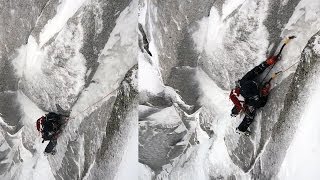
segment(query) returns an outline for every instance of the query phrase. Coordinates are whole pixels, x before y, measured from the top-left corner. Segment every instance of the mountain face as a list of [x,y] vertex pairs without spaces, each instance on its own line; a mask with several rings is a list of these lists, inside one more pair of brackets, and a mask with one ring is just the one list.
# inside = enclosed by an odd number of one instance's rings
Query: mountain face
[[[137,57],[136,52],[138,48],[136,26],[137,22],[138,2],[126,0],[114,1],[103,0],[85,1],[69,1],[65,0],[31,1],[0,1],[0,73],[0,114],[0,179],[41,179],[45,177],[49,179],[123,179],[122,174],[119,169],[125,169],[136,164],[128,152],[132,150],[130,141],[136,141],[137,137],[136,111],[137,103]],[[48,112],[58,112],[57,104],[70,113],[70,118],[58,140],[57,153],[53,156],[46,156],[42,153],[48,142],[41,143],[41,137],[35,127],[36,120]]]
[[[319,176],[317,155],[320,150],[317,109],[320,96],[319,76],[320,68],[320,0],[237,0],[168,1],[158,0],[19,0],[0,0],[0,179],[95,179],[134,179],[138,176],[140,180],[163,179],[182,180],[207,179],[314,179]],[[286,36],[298,36],[284,48],[279,62],[262,75],[260,80],[269,79],[274,73],[281,72],[272,82],[272,89],[267,104],[258,110],[254,121],[249,128],[251,135],[246,136],[235,133],[235,129],[243,119],[243,115],[234,118],[229,116],[233,105],[228,96],[236,81],[242,78],[247,72],[267,58],[278,52]],[[42,138],[35,126],[36,120],[48,112],[67,113],[70,117],[58,139],[55,155],[42,153],[49,142],[42,143]],[[293,165],[299,165],[299,170]]]
[[[140,0],[139,30],[140,48],[139,56],[139,89],[140,93],[139,118],[139,145],[140,179],[278,179],[280,171],[286,168],[287,152],[303,119],[303,113],[308,106],[312,94],[319,89],[317,85],[319,43],[318,39],[320,7],[320,3],[310,0],[294,0],[282,1],[254,0],[233,2],[229,1],[188,1],[184,2],[176,1],[146,1]],[[230,118],[232,104],[228,97],[230,91],[244,74],[270,56],[278,52],[284,38],[291,35],[298,36],[285,47],[279,62],[268,74],[263,74],[261,79],[266,76],[268,80],[274,72],[284,71],[277,78],[272,81],[272,90],[266,106],[258,110],[255,120],[250,127],[252,134],[248,137],[235,133],[235,129],[244,117]]]

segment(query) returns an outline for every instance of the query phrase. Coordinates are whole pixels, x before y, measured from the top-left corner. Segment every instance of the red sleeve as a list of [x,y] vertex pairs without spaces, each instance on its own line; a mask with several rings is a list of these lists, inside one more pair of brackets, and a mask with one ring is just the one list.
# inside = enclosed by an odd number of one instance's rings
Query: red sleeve
[[237,97],[236,96],[233,92],[233,90],[232,90],[229,96],[229,97],[236,107],[239,112],[243,109],[241,104]]

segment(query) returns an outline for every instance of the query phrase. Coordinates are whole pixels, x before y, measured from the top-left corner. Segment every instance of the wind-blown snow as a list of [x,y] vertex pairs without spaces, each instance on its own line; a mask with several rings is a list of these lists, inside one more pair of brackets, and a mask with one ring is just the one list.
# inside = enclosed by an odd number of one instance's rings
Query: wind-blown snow
[[311,96],[308,104],[305,109],[305,112],[300,112],[304,114],[301,119],[294,139],[288,150],[285,158],[282,164],[281,169],[277,177],[282,180],[300,180],[302,179],[315,180],[319,179],[320,173],[319,169],[320,165],[320,130],[319,132],[320,124],[319,118],[320,96],[320,81],[317,82],[313,83],[317,86],[313,88],[313,92]]
[[46,56],[44,52],[42,52],[35,40],[31,35],[28,40],[28,44],[25,46],[21,47],[18,51],[19,52],[18,57],[13,60],[13,63],[15,67],[18,77],[23,77],[21,76],[25,74],[23,73],[27,73],[31,76],[34,76],[40,73],[44,73],[42,71],[42,65],[45,60]]
[[[194,38],[195,47],[198,52],[202,52],[203,49],[206,44],[208,32],[208,26],[211,19],[211,18],[209,19],[208,17],[204,17],[201,21],[198,22],[199,29],[192,34],[193,40]],[[210,17],[212,17],[211,15]]]
[[21,78],[19,86],[27,91],[27,95],[33,100],[49,109],[58,104],[65,109],[69,109],[71,105],[69,99],[75,99],[77,95],[82,89],[84,85],[84,80],[86,68],[85,64],[86,62],[84,57],[80,52],[83,41],[82,27],[78,24],[67,24],[60,32],[57,36],[55,42],[45,47],[40,48],[34,37],[29,36],[27,44],[20,47],[18,56],[13,61],[14,67],[19,78]]

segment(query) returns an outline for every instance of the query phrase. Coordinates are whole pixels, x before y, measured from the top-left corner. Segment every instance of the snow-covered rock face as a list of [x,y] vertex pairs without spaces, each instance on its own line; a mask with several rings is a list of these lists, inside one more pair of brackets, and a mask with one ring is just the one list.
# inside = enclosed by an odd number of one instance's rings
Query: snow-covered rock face
[[[310,99],[310,95],[319,90],[320,54],[320,0],[284,0],[280,1],[266,0],[217,0],[189,1],[137,0],[8,0],[0,0],[0,179],[130,179],[137,177],[144,179],[289,179],[285,174],[295,156],[292,146],[300,146],[302,134],[295,135],[301,123],[307,128],[303,121],[309,116],[316,114],[306,109],[316,101]],[[234,132],[243,117],[230,118],[230,111],[233,105],[228,99],[229,91],[244,74],[278,50],[283,38],[290,35],[298,36],[284,48],[281,59],[268,75],[285,69],[272,83],[273,88],[266,106],[258,110],[255,120],[250,127],[251,135],[247,137]],[[46,156],[42,153],[48,142],[41,144],[41,138],[35,128],[35,120],[50,111],[58,112],[57,104],[70,113],[70,118],[58,140],[55,156]]]
[[275,178],[278,173],[289,146],[293,139],[299,125],[304,123],[299,121],[302,117],[304,112],[308,106],[307,106],[311,100],[310,97],[319,89],[318,82],[319,84],[320,56],[318,51],[319,45],[320,30],[309,40],[301,55],[301,62],[297,68],[285,99],[284,105],[277,122],[274,126],[269,142],[259,160],[260,166],[257,165],[253,171],[254,177],[260,178]]
[[[138,18],[138,2],[127,0],[116,1],[102,0],[87,1],[83,0],[78,1],[66,0],[33,1],[0,1],[0,8],[0,91],[0,150],[1,154],[0,165],[0,179],[105,179],[120,179],[124,178],[119,169],[137,166],[131,153],[132,147],[137,147],[137,97],[137,53],[138,48],[136,27]],[[56,156],[44,156],[43,152],[47,142],[42,144],[40,136],[35,127],[36,120],[49,111],[57,111],[56,104],[70,112],[70,119],[58,140]],[[131,175],[135,175],[133,170]]]
[[[292,140],[311,91],[317,75],[316,66],[318,47],[318,39],[314,34],[318,32],[320,28],[319,18],[320,12],[320,5],[318,1],[306,0],[270,1],[266,0],[226,1],[189,1],[184,3],[173,1],[141,1],[140,28],[140,41],[139,70],[143,77],[139,79],[140,97],[139,161],[149,167],[141,166],[141,177],[154,177],[160,179],[251,179],[268,179],[276,178],[281,166],[287,150]],[[244,117],[230,118],[230,112],[232,105],[228,97],[230,89],[234,87],[234,82],[239,79],[247,72],[278,50],[282,39],[290,35],[297,35],[296,39],[291,41],[284,49],[281,60],[272,70],[268,78],[274,73],[289,68],[272,82],[273,88],[266,106],[258,110],[254,123],[249,128],[253,132],[250,137],[242,136],[235,133],[235,129]],[[164,141],[167,136],[166,126],[174,121],[177,125],[184,121],[184,116],[193,116],[199,124],[199,128],[194,131],[185,125],[186,136],[193,134],[199,136],[204,133],[202,140],[199,144],[191,143],[178,155],[159,160],[162,154],[169,154],[167,149],[176,147],[169,138],[166,147]],[[173,87],[178,94],[170,97],[178,97],[180,103],[191,108],[180,108],[179,116],[169,117],[165,111],[173,103],[163,98],[164,90]],[[182,134],[170,131],[170,135],[174,137]],[[177,101],[172,105],[179,107]],[[160,103],[161,97],[165,103]]]
[[[187,130],[174,106],[172,106],[162,109],[153,108],[146,106],[140,106],[141,111],[140,116],[140,131],[139,135],[140,139],[139,143],[140,145],[139,149],[140,159],[141,162],[150,166],[154,170],[159,171],[163,165],[168,164],[170,160],[176,157],[183,152],[184,148],[184,144],[179,146],[176,144],[181,141],[186,134]],[[141,115],[152,112],[153,114],[148,116],[148,114],[146,118],[141,117]],[[153,112],[156,111],[156,113]]]
[[35,25],[38,16],[40,15],[41,11],[46,4],[48,0],[38,1],[34,0],[18,1],[12,1],[0,0],[0,10],[1,14],[0,19],[0,67],[0,81],[1,79],[0,88],[1,93],[6,90],[17,90],[17,79],[14,75],[14,71],[10,62],[14,57],[12,57],[14,52],[19,47],[23,44],[25,44],[30,34],[32,29]]

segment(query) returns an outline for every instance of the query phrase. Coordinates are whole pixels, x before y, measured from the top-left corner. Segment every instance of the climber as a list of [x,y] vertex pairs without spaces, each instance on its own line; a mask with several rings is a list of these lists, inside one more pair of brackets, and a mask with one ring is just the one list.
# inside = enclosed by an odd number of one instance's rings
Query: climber
[[231,92],[229,96],[234,105],[233,109],[231,111],[231,116],[233,117],[237,116],[241,111],[246,115],[236,130],[239,133],[243,133],[248,136],[251,132],[247,130],[251,123],[253,122],[257,109],[264,106],[266,104],[271,86],[270,82],[271,82],[272,78],[268,81],[264,83],[258,81],[259,77],[269,66],[273,66],[280,58],[281,53],[284,47],[291,39],[295,38],[295,36],[290,36],[284,43],[281,48],[278,54],[270,57],[266,60],[248,72],[243,78],[236,82],[236,86]]
[[40,133],[41,132],[43,140],[42,142],[49,140],[56,140],[60,132],[61,127],[64,123],[64,116],[53,112],[49,112],[49,113],[42,117],[38,119],[36,125],[37,125],[37,129]]

